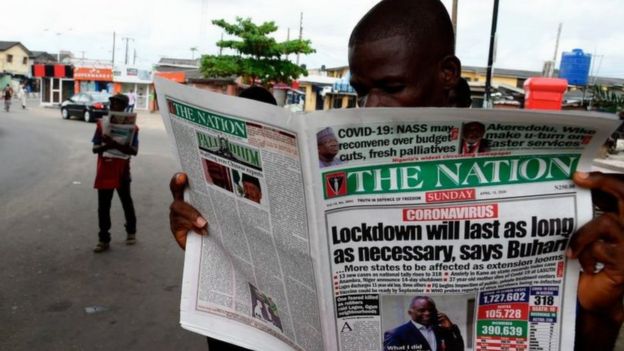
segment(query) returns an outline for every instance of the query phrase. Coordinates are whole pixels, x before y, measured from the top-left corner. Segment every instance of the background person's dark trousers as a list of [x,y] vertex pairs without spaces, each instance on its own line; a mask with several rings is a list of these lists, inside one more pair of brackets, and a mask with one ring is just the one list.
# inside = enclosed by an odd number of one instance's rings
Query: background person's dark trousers
[[[111,223],[110,212],[113,195],[115,189],[98,189],[98,208],[99,230],[99,241],[105,243],[109,243],[111,239],[110,233]],[[126,222],[125,226],[127,234],[132,234],[136,233],[136,220],[134,208],[130,190],[130,182],[123,182],[120,188],[116,189],[122,204]]]

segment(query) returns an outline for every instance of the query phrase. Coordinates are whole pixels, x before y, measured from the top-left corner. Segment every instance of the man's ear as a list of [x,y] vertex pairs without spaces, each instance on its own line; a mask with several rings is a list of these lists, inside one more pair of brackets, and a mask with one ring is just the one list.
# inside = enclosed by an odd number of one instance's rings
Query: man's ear
[[444,90],[451,91],[455,90],[459,79],[461,75],[461,62],[456,56],[452,55],[448,55],[441,60],[440,63],[439,80]]

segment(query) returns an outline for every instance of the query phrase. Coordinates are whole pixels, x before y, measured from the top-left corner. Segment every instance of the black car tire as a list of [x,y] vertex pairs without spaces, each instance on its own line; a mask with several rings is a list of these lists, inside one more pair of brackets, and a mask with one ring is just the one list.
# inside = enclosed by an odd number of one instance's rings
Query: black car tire
[[61,110],[61,114],[63,119],[69,119],[70,117],[69,111],[65,108],[62,108]]
[[90,122],[94,122],[94,119],[90,111],[88,109],[84,111],[84,116],[83,114],[84,120],[84,121],[90,123]]

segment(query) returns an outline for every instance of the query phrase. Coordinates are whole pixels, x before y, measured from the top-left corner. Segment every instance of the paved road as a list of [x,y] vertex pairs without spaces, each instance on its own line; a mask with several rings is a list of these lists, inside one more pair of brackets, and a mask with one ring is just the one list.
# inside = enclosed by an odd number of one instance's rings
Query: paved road
[[[176,168],[158,115],[142,114],[138,122],[141,128],[139,156],[132,161],[133,195],[138,215],[138,243],[134,246],[124,246],[123,213],[116,195],[113,202],[112,250],[102,255],[91,252],[97,241],[97,193],[92,187],[96,160],[91,151],[90,140],[96,125],[76,120],[61,120],[59,110],[34,108],[25,111],[14,108],[10,113],[0,112],[0,233],[2,237],[0,254],[0,350],[206,350],[205,338],[182,329],[179,325],[179,300],[183,253],[174,243],[168,230],[168,180]],[[95,306],[96,313],[85,312]]]

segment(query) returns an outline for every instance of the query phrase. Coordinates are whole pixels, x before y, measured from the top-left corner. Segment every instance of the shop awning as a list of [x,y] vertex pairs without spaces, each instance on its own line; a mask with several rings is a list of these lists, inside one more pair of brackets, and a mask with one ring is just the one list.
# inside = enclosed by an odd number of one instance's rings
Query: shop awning
[[54,64],[33,64],[32,67],[32,76],[39,78],[74,78],[74,68],[72,65]]

